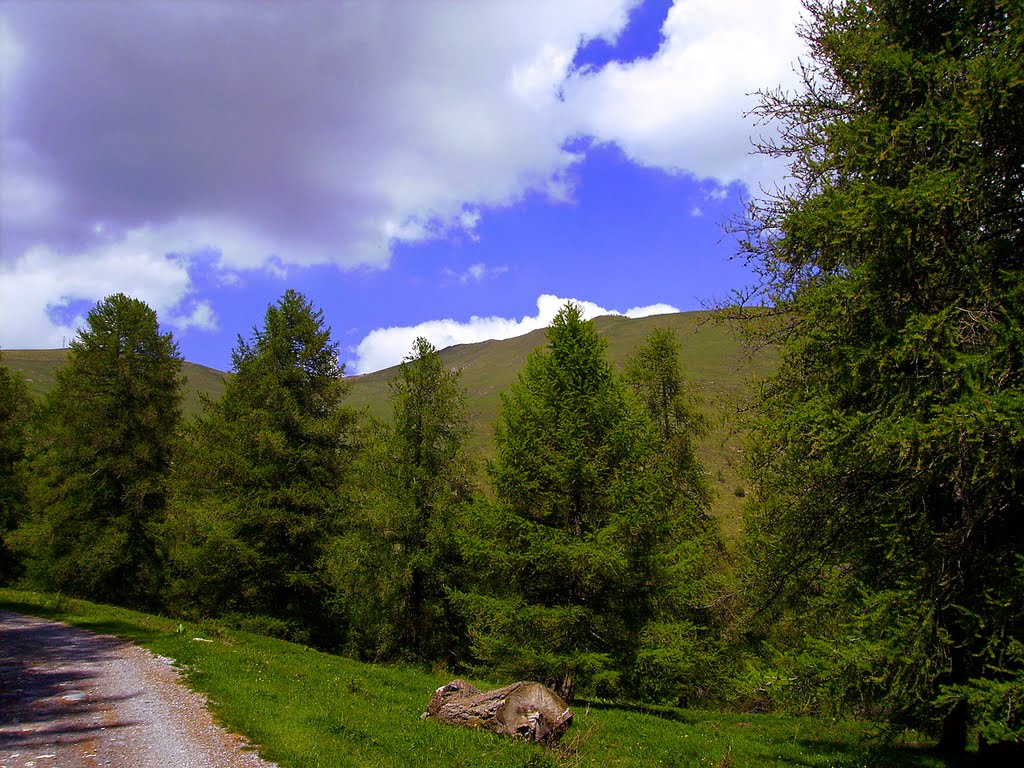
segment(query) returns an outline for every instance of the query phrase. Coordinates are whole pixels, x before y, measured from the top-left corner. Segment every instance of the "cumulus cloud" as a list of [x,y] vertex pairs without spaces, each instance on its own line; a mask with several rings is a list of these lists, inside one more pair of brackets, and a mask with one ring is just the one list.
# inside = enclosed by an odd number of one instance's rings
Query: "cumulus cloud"
[[751,139],[771,127],[758,128],[742,116],[757,104],[757,90],[795,84],[793,66],[804,48],[795,31],[802,7],[802,0],[682,0],[678,0],[669,11],[662,28],[663,42],[655,56],[626,63],[612,62],[596,72],[583,72],[571,78],[565,88],[565,99],[581,133],[620,146],[627,156],[639,164],[716,180],[722,185],[740,181],[754,188],[778,180],[784,168],[779,162],[751,154]]
[[349,366],[351,373],[363,374],[396,365],[409,353],[416,338],[424,337],[440,350],[458,344],[468,344],[494,339],[509,339],[548,326],[562,307],[571,300],[580,306],[586,319],[607,315],[617,315],[635,318],[679,312],[677,308],[663,303],[642,307],[635,307],[622,312],[602,307],[596,303],[544,294],[537,299],[537,313],[520,318],[484,317],[473,316],[466,322],[449,319],[427,321],[414,326],[382,328],[371,331],[354,349],[355,356]]
[[[129,289],[113,276],[64,286],[64,272],[136,260],[132,272],[150,270],[141,282],[154,287],[168,271],[177,276],[166,289],[147,288],[171,308],[191,299],[185,254],[213,251],[223,272],[318,264],[385,269],[394,245],[458,235],[472,239],[485,212],[537,193],[558,201],[572,198],[572,168],[585,157],[579,137],[616,144],[637,163],[718,181],[756,183],[771,173],[748,154],[751,126],[740,118],[751,90],[785,81],[799,49],[792,30],[800,0],[678,0],[664,21],[662,46],[651,58],[574,71],[573,56],[590,39],[616,40],[637,0],[496,0],[484,3],[381,2],[369,3],[45,3],[11,0],[0,9],[0,156],[4,157],[0,214],[0,261],[8,303],[0,320],[34,329],[36,344],[66,332],[45,309],[89,290]],[[139,256],[136,235],[148,231],[152,247]],[[27,336],[4,331],[4,344]]]
[[152,250],[148,244],[149,234],[142,229],[125,236],[131,247],[98,248],[87,257],[68,258],[45,247],[32,248],[12,266],[0,264],[0,347],[59,347],[62,341],[72,338],[84,321],[84,312],[74,310],[109,295],[121,292],[144,301],[156,311],[163,322],[182,327],[209,327],[215,320],[212,307],[194,309],[191,318],[176,322],[172,316],[189,289],[190,279],[187,259],[177,257],[167,257]]

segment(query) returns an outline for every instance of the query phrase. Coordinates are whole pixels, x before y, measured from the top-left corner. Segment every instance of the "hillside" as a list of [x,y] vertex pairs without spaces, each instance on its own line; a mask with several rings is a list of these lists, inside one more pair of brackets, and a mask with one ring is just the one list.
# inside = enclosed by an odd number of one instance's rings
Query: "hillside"
[[[738,530],[739,511],[744,499],[736,493],[743,485],[739,472],[741,438],[734,431],[730,414],[734,413],[746,391],[749,380],[770,370],[774,359],[766,354],[747,360],[736,329],[712,319],[710,313],[699,311],[634,319],[614,315],[595,319],[597,330],[607,339],[609,358],[619,368],[654,328],[672,328],[681,342],[683,367],[711,424],[711,430],[699,443],[698,450],[716,493],[714,512],[721,522],[727,539],[731,540]],[[512,339],[454,346],[441,351],[442,358],[450,368],[462,370],[462,383],[466,389],[472,430],[471,447],[476,455],[487,458],[493,455],[493,427],[497,418],[501,393],[509,389],[530,352],[545,343],[545,331],[541,329]],[[386,419],[390,416],[387,403],[388,383],[397,373],[397,366],[366,375],[351,377],[350,403],[379,418]]]
[[[681,342],[683,367],[712,426],[697,448],[716,493],[714,513],[720,521],[727,541],[733,539],[738,530],[743,484],[739,474],[741,437],[735,433],[730,414],[734,413],[752,377],[766,373],[773,363],[768,355],[747,359],[735,328],[712,320],[709,312],[691,312],[634,319],[611,315],[595,319],[597,330],[607,339],[609,358],[619,368],[654,328],[671,327]],[[509,390],[530,352],[545,343],[544,329],[511,339],[452,346],[440,352],[448,367],[461,370],[470,413],[472,452],[483,459],[493,456],[493,428],[497,418],[501,393]],[[53,370],[63,363],[68,350],[2,350],[2,363],[24,374],[34,394],[41,397],[53,384]],[[369,374],[350,377],[349,404],[377,418],[389,419],[388,382],[397,374],[397,366]],[[200,412],[200,392],[215,399],[223,391],[225,372],[186,362],[183,368],[188,381],[184,411],[189,416]]]
[[[0,362],[13,370],[21,372],[27,380],[31,392],[38,397],[42,397],[54,384],[54,370],[64,363],[68,349],[38,350],[14,350],[4,349],[0,354]],[[186,362],[182,365],[187,381],[183,410],[187,417],[201,412],[200,393],[216,399],[223,391],[225,373],[208,367]]]

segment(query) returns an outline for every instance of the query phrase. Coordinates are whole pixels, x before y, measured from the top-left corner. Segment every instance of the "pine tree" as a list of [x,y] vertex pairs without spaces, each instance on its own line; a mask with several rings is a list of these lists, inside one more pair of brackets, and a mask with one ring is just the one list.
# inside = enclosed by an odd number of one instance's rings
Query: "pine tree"
[[719,651],[721,618],[711,611],[722,589],[720,561],[726,556],[714,519],[709,515],[712,496],[704,468],[697,456],[694,442],[706,432],[707,420],[697,409],[697,403],[681,367],[681,347],[672,329],[658,328],[651,333],[625,364],[625,381],[638,397],[656,430],[658,470],[660,479],[670,490],[671,526],[663,544],[664,567],[668,576],[655,603],[652,618],[641,634],[631,685],[636,694],[649,699],[685,702],[708,695],[716,679],[723,675]]
[[707,419],[698,410],[680,362],[681,347],[673,331],[667,328],[658,328],[653,331],[627,362],[625,369],[626,381],[640,399],[653,423],[657,426],[663,446],[662,451],[665,460],[670,463],[673,476],[678,487],[682,503],[690,508],[697,528],[704,528],[710,521],[705,519],[711,503],[711,493],[703,468],[696,455],[695,441],[707,432]]
[[495,497],[494,505],[479,505],[475,536],[463,548],[471,568],[487,575],[474,594],[462,596],[462,608],[469,614],[475,653],[501,671],[543,680],[571,701],[577,686],[607,693],[620,691],[635,657],[640,634],[655,612],[654,603],[666,587],[665,550],[672,529],[671,486],[658,471],[656,431],[614,372],[605,355],[605,342],[582,316],[580,307],[569,304],[561,310],[548,330],[548,346],[532,353],[511,392],[503,397],[496,433],[497,456],[489,469]]
[[33,517],[23,535],[31,555],[29,577],[41,587],[97,600],[135,606],[151,606],[158,600],[162,576],[162,558],[158,550],[156,530],[164,515],[173,447],[179,423],[182,394],[181,356],[170,334],[160,334],[156,314],[143,302],[118,293],[99,302],[88,314],[85,327],[71,343],[66,363],[55,372],[55,384],[41,409],[39,434],[31,467]]
[[[934,731],[945,751],[963,750],[969,723],[991,738],[1024,739],[1019,703],[1024,675],[1024,603],[1024,521],[1020,494],[1024,457],[1024,18],[1016,1],[818,0],[808,3],[810,56],[799,93],[767,93],[760,112],[781,125],[781,140],[764,151],[790,158],[793,184],[752,206],[745,248],[761,270],[765,294],[775,303],[771,332],[782,348],[780,373],[764,387],[752,461],[760,498],[749,514],[751,548],[766,596],[786,598],[799,615],[824,617],[843,642],[831,646],[846,691],[888,713],[894,723]],[[810,621],[803,629],[812,638],[818,630]]]
[[439,352],[422,336],[401,364],[397,375],[389,384],[393,423],[374,425],[359,464],[362,505],[346,524],[346,532],[334,544],[329,568],[348,619],[350,651],[370,658],[402,656],[422,661],[458,662],[464,654],[464,631],[450,607],[447,592],[455,587],[459,574],[459,558],[453,539],[464,509],[474,493],[473,470],[465,450],[468,433],[465,398],[458,371],[447,370]]
[[337,629],[325,611],[326,589],[319,564],[330,536],[336,531],[346,503],[343,493],[355,447],[355,414],[341,404],[346,390],[336,348],[321,314],[299,293],[289,288],[276,305],[268,306],[262,328],[254,329],[251,340],[239,339],[233,354],[233,373],[220,400],[207,402],[204,415],[189,430],[179,461],[175,514],[166,531],[176,571],[173,599],[180,610],[209,614],[237,614],[250,626],[330,646]]

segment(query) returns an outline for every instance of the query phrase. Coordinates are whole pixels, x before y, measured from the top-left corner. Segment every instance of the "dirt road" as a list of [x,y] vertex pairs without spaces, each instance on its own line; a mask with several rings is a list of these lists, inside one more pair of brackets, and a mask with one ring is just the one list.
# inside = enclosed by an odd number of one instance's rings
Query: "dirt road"
[[0,768],[274,768],[213,722],[201,696],[184,687],[170,661],[113,637],[92,633],[62,624],[0,611]]

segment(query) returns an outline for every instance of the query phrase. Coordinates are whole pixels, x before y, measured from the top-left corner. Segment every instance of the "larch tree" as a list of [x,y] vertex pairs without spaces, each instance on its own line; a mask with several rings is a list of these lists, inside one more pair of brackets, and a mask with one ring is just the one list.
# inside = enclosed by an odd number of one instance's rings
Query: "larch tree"
[[680,343],[670,328],[655,328],[626,362],[623,378],[637,396],[654,427],[657,450],[658,473],[670,491],[667,498],[671,508],[670,527],[663,545],[664,568],[670,575],[655,602],[653,619],[643,630],[633,677],[633,690],[646,698],[685,701],[709,695],[716,679],[723,674],[719,657],[722,617],[715,613],[723,587],[719,582],[724,550],[715,521],[709,514],[712,496],[703,465],[696,454],[695,441],[706,433],[708,425],[682,368]]
[[1024,496],[1024,75],[1024,14],[1017,0],[810,0],[804,33],[811,50],[797,93],[766,93],[759,113],[779,125],[780,137],[763,151],[790,159],[792,184],[752,204],[743,246],[761,271],[763,290],[774,305],[773,337],[781,349],[781,369],[763,386],[752,457],[758,497],[748,513],[749,543],[763,594],[800,609],[807,638],[817,635],[816,619],[835,631],[818,666],[834,690],[889,716],[893,723],[933,731],[944,751],[962,751],[970,725],[989,741],[1024,739],[1021,699],[1024,688]]
[[235,614],[248,626],[326,645],[335,642],[337,628],[325,608],[327,593],[319,562],[346,509],[344,491],[356,445],[355,413],[342,404],[346,389],[337,350],[321,314],[305,297],[290,288],[265,314],[263,327],[255,329],[250,340],[240,338],[233,352],[233,373],[220,400],[206,402],[204,415],[190,428],[179,456],[174,514],[165,530],[176,574],[172,598],[179,609],[201,614]]
[[28,575],[40,587],[107,602],[147,608],[157,603],[162,585],[162,557],[158,548],[158,528],[165,514],[173,450],[180,419],[183,381],[182,360],[170,333],[161,333],[155,312],[141,301],[118,293],[99,302],[87,315],[86,326],[71,343],[65,364],[56,370],[55,383],[40,411],[32,465],[32,517],[21,534],[29,552]]
[[572,302],[560,311],[547,332],[547,346],[532,353],[510,392],[503,396],[496,432],[496,458],[489,467],[495,501],[479,505],[474,533],[462,548],[472,571],[483,576],[473,593],[461,595],[461,607],[467,613],[474,653],[499,670],[544,681],[570,702],[578,686],[591,692],[618,693],[627,687],[643,631],[656,614],[656,599],[669,587],[665,556],[673,526],[671,484],[659,469],[657,431],[605,358],[605,341]]
[[340,602],[349,618],[350,650],[366,657],[402,657],[423,661],[457,663],[464,654],[464,632],[449,603],[448,592],[458,584],[459,556],[454,543],[462,512],[474,493],[473,468],[465,450],[468,433],[465,396],[458,371],[448,369],[435,347],[420,336],[389,384],[393,423],[374,425],[359,463],[360,509],[350,517],[344,534],[335,541],[329,561]]

